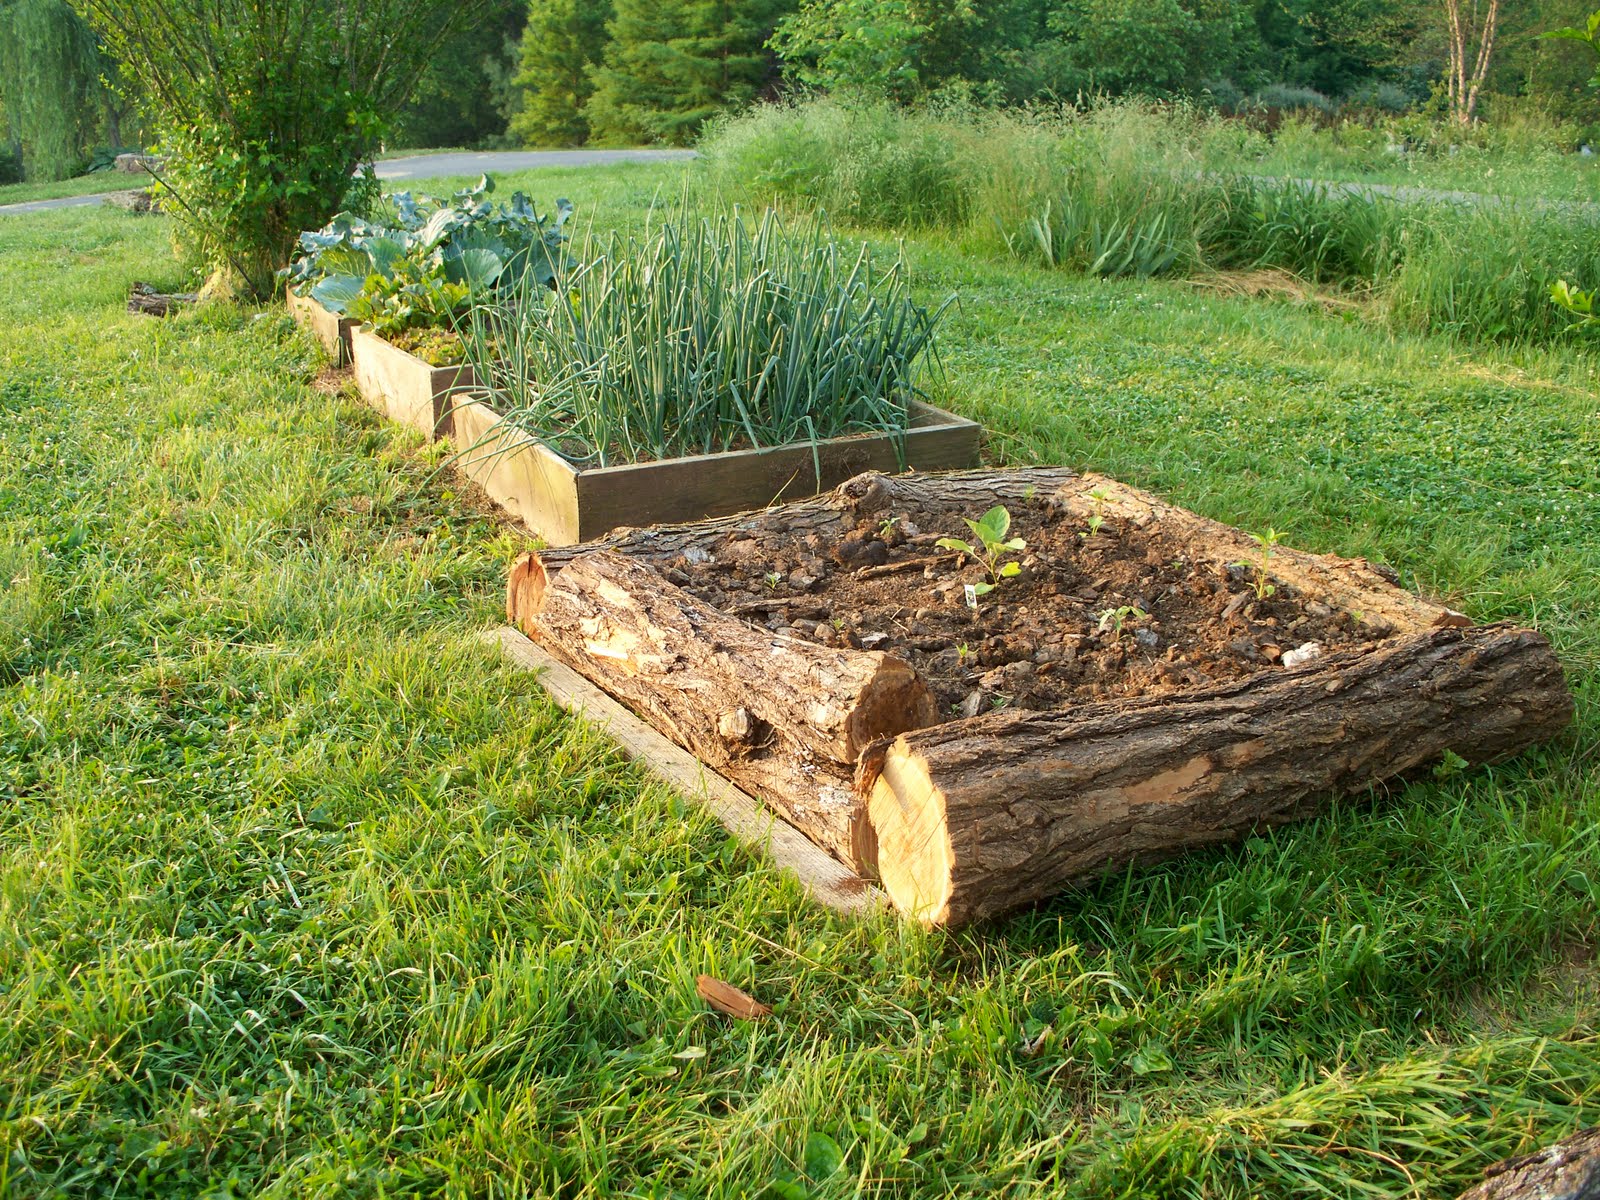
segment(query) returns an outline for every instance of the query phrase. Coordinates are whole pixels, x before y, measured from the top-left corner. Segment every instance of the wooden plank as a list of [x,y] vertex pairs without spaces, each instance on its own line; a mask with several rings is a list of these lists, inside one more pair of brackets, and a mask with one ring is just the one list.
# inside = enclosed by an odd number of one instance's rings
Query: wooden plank
[[503,508],[522,521],[550,545],[574,545],[579,539],[580,521],[577,485],[578,472],[572,465],[538,441],[510,426],[489,406],[472,398],[455,402],[450,417],[457,466]]
[[352,330],[358,323],[353,319],[339,316],[324,307],[311,297],[299,295],[294,287],[286,289],[287,305],[297,323],[311,330],[324,346],[336,366],[345,366],[351,361],[350,344]]
[[539,671],[541,685],[560,705],[606,732],[629,757],[641,763],[662,781],[707,806],[736,838],[761,850],[777,865],[796,877],[811,898],[841,913],[869,912],[884,905],[883,893],[826,854],[802,834],[779,819],[757,801],[639,719],[634,714],[576,672],[557,661],[516,630],[502,626],[481,635],[483,642],[500,646],[504,654],[520,668]]
[[816,446],[801,445],[700,455],[662,461],[582,470],[577,477],[578,541],[589,541],[616,528],[678,523],[720,516],[813,496],[866,471],[896,472],[907,467],[920,471],[966,468],[977,464],[981,426],[927,405],[916,405],[913,425],[904,438],[904,464],[893,439],[885,435],[825,439]]
[[431,439],[449,435],[452,394],[474,385],[474,374],[470,365],[434,367],[359,326],[351,330],[351,361],[358,388],[368,402],[383,410],[390,419],[409,425]]

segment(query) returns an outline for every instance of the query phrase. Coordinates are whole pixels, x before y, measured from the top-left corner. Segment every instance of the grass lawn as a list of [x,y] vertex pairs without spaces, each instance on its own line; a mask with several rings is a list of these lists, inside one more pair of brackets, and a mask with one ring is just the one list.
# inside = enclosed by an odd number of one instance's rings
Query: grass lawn
[[[122,311],[131,279],[178,287],[165,219],[101,211],[30,214],[0,226],[0,615],[0,1195],[21,1196],[913,1196],[1452,1196],[1491,1161],[1600,1119],[1600,1046],[1594,949],[1599,908],[1600,445],[1594,360],[1574,352],[1475,351],[1285,304],[1210,297],[1183,283],[1102,283],[974,258],[936,239],[906,243],[925,295],[962,294],[945,333],[948,404],[992,426],[994,458],[1099,468],[1246,529],[1275,525],[1305,548],[1379,557],[1477,617],[1535,622],[1555,640],[1579,698],[1578,726],[1558,744],[1502,767],[1421,781],[1235,847],[1117,876],[1018,918],[949,936],[821,911],[687,802],[647,780],[471,637],[500,621],[502,571],[523,543],[438,469],[439,454],[319,378],[320,357],[279,311],[202,310],[162,323]],[[542,208],[563,193],[612,224],[638,220],[658,188],[675,196],[682,168],[650,165],[541,174],[531,188]],[[747,988],[779,1013],[748,1026],[710,1015],[693,991],[702,970]],[[1037,1056],[1018,1049],[1049,1026]]]

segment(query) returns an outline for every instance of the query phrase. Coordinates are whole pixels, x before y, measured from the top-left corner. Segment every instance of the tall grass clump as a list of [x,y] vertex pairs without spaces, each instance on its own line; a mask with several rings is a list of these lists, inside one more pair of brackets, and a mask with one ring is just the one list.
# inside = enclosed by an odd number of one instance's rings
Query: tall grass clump
[[755,108],[743,116],[715,121],[699,146],[713,179],[726,194],[742,196],[760,204],[800,203],[821,208],[834,218],[865,227],[921,228],[962,223],[968,219],[970,199],[961,162],[961,141],[952,123],[882,102],[845,103],[828,98]]
[[[717,123],[701,147],[722,190],[770,203],[809,204],[858,226],[891,229],[942,226],[968,247],[1085,274],[1143,277],[1271,268],[1321,286],[1352,289],[1371,302],[1370,315],[1401,328],[1474,340],[1549,342],[1568,337],[1566,317],[1549,301],[1549,286],[1561,278],[1583,286],[1600,282],[1600,223],[1582,206],[1538,201],[1433,202],[1366,191],[1355,185],[1305,180],[1296,171],[1320,163],[1333,175],[1344,165],[1422,159],[1424,140],[1406,133],[1420,116],[1377,127],[1348,122],[1327,129],[1299,117],[1285,120],[1276,135],[1196,109],[1129,101],[1083,108],[1001,112],[955,108],[914,111],[820,99],[755,110]],[[1512,165],[1508,149],[1487,143],[1480,149],[1452,144],[1451,149]]]
[[931,311],[912,301],[902,261],[881,268],[865,247],[836,243],[819,217],[790,228],[769,208],[753,226],[735,210],[695,219],[685,208],[640,235],[613,234],[549,291],[527,284],[515,295],[475,309],[468,334],[469,357],[507,420],[577,463],[603,466],[751,447],[767,447],[867,432],[903,437],[924,371],[935,365],[932,337],[943,310]]

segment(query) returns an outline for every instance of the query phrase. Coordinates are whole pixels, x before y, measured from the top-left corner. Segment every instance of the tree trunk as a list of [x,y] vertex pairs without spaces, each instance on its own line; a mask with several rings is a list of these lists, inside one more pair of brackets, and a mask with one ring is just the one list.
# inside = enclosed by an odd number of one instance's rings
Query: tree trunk
[[698,601],[647,566],[612,553],[594,552],[569,560],[558,576],[544,571],[537,555],[517,563],[510,592],[520,603],[516,619],[525,632],[719,772],[773,804],[785,818],[842,861],[855,864],[858,805],[850,787],[860,751],[875,740],[929,724],[937,718],[935,698],[919,675],[900,659],[884,653],[831,649],[776,636]]
[[1241,837],[1254,829],[1309,815],[1331,794],[1359,791],[1453,753],[1473,764],[1501,759],[1553,735],[1569,724],[1574,709],[1559,664],[1541,634],[1502,626],[1426,631],[1366,653],[1334,656],[1302,669],[1259,674],[1228,685],[1166,697],[1095,704],[1069,711],[994,714],[907,733],[868,752],[858,778],[874,838],[861,844],[898,909],[933,925],[954,926],[1033,902],[1106,871]]
[[1498,1163],[1486,1169],[1484,1181],[1462,1194],[1459,1200],[1600,1200],[1600,1127],[1591,1127],[1536,1152]]

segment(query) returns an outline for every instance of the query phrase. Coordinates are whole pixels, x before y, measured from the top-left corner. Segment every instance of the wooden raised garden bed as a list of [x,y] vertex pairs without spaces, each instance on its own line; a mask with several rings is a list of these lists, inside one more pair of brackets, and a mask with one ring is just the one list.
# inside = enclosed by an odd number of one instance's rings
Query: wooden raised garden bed
[[309,295],[301,296],[292,285],[287,290],[287,307],[297,323],[311,331],[324,346],[336,366],[350,365],[351,360],[351,332],[360,323],[353,319],[341,316],[327,309]]
[[[481,399],[462,395],[455,405],[450,418],[460,468],[496,501],[554,546],[588,541],[617,528],[689,521],[730,514],[816,494],[866,470],[899,471],[901,453],[888,435],[858,435],[807,444],[730,452],[610,467],[577,467],[531,436],[512,427]],[[904,466],[923,471],[965,467],[977,462],[981,428],[973,422],[920,402],[912,407],[912,424],[903,439]]]
[[[1472,764],[1501,760],[1561,731],[1573,709],[1560,665],[1541,634],[1507,625],[1474,626],[1466,617],[1406,592],[1369,563],[1261,546],[1247,535],[1107,479],[1046,468],[924,476],[863,475],[812,501],[693,524],[623,531],[592,546],[547,550],[520,558],[508,578],[508,618],[536,641],[862,874],[877,877],[902,912],[933,925],[958,925],[1036,901],[1113,868],[1160,858],[1311,814],[1335,794],[1359,792],[1452,755]],[[999,503],[1028,547],[1011,555],[1021,568],[972,608],[966,585],[984,580],[978,564],[934,544]]]
[[410,426],[433,440],[452,433],[451,410],[458,397],[476,385],[474,370],[469,364],[436,367],[358,325],[351,331],[352,368],[359,392],[371,404],[383,410],[390,419]]
[[865,471],[934,471],[972,466],[978,461],[982,429],[978,424],[922,402],[911,405],[912,425],[900,441],[887,435],[855,435],[818,442],[605,467],[579,467],[504,420],[478,389],[471,365],[436,367],[289,289],[290,310],[331,346],[343,346],[362,396],[392,419],[433,438],[451,437],[458,455],[456,465],[505,509],[551,545],[568,545],[596,538],[617,528],[699,520],[814,495]]

